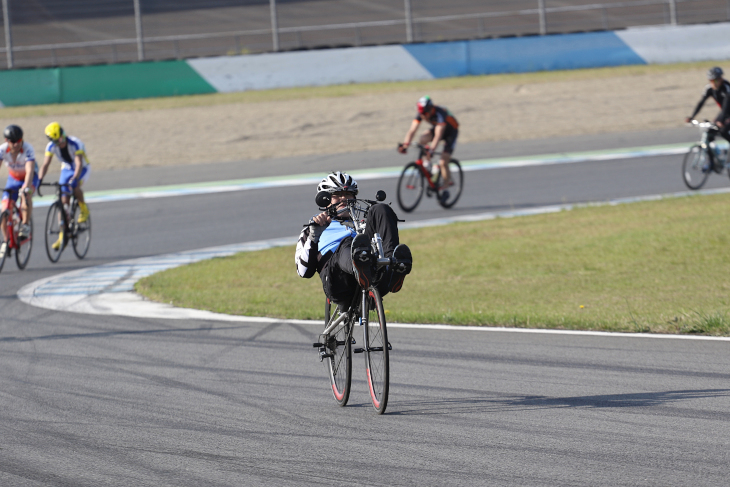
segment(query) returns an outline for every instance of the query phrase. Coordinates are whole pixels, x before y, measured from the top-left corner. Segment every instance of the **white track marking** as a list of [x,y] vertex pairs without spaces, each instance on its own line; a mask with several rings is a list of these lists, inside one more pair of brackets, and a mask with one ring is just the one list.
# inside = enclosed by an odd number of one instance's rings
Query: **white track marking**
[[[91,314],[128,316],[140,318],[209,320],[231,322],[287,323],[322,326],[322,321],[295,320],[227,315],[194,309],[178,308],[171,305],[150,301],[133,292],[135,283],[144,277],[163,270],[212,258],[228,256],[241,252],[253,251],[282,246],[294,246],[298,237],[292,237],[216,247],[129,260],[76,270],[36,281],[25,286],[18,291],[18,299],[30,305],[53,310]],[[714,194],[730,192],[730,188],[626,198],[586,204],[558,205],[522,210],[478,214],[428,220],[402,225],[402,229],[443,225],[456,222],[474,221],[558,212],[588,206],[612,205],[679,197],[697,194]],[[664,338],[698,340],[730,341],[730,337],[719,337],[680,335],[670,335],[517,328],[389,323],[389,327],[460,331],[483,331],[635,338]]]

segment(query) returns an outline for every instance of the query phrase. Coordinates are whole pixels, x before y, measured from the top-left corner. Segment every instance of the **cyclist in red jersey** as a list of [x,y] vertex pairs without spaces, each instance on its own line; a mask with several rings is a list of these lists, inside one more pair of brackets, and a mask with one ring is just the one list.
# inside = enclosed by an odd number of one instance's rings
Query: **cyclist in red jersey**
[[419,125],[424,119],[433,126],[430,130],[421,135],[419,141],[421,145],[427,146],[429,150],[426,156],[429,160],[437,145],[443,140],[444,146],[439,163],[442,178],[444,182],[442,187],[447,187],[453,185],[448,165],[453,153],[458,133],[459,124],[454,116],[446,108],[434,105],[429,96],[423,96],[417,103],[418,112],[411,125],[402,143],[398,147],[399,152],[405,154],[418,129]]

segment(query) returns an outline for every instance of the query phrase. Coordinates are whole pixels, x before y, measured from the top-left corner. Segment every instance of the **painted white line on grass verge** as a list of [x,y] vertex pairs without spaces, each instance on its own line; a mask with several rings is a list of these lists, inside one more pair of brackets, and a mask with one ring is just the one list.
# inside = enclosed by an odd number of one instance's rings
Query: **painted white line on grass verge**
[[[294,246],[298,237],[292,237],[216,247],[134,259],[72,271],[36,281],[25,286],[18,291],[18,298],[23,302],[36,307],[61,311],[103,315],[115,315],[142,318],[175,319],[191,319],[233,322],[282,323],[322,325],[322,321],[273,319],[275,318],[235,316],[192,309],[178,308],[171,305],[149,301],[133,292],[135,283],[144,277],[163,270],[213,258],[229,256],[240,252],[253,251],[282,246]],[[579,207],[613,205],[670,198],[685,197],[691,195],[729,193],[730,187],[696,192],[683,192],[666,195],[651,195],[584,204],[559,205],[501,212],[486,213],[420,221],[402,225],[402,229],[444,225],[451,223],[475,221],[559,212]],[[662,338],[730,341],[730,337],[720,337],[626,333],[491,327],[392,323],[390,327],[469,331],[499,331],[504,332],[619,337]]]

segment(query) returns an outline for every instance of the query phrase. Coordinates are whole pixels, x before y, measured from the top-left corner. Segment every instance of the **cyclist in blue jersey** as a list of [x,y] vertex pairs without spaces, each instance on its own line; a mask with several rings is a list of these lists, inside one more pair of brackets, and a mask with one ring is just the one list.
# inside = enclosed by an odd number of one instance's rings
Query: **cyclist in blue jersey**
[[[375,204],[368,211],[365,233],[357,235],[347,211],[334,219],[325,211],[313,217],[309,225],[302,230],[296,249],[295,262],[299,277],[310,278],[319,272],[325,295],[338,305],[348,303],[360,285],[364,287],[375,285],[382,295],[400,291],[406,275],[410,273],[412,266],[412,257],[408,245],[400,244],[396,215],[390,206],[385,204]],[[340,209],[346,209],[347,200],[354,199],[358,193],[357,183],[347,173],[333,172],[323,179],[317,187],[317,192],[326,191],[331,195],[331,204]],[[371,249],[371,240],[376,232],[381,235],[385,257],[393,257],[395,262],[377,282],[373,282],[375,258]]]
[[[89,217],[89,211],[84,199],[84,195],[81,186],[89,175],[90,167],[83,142],[74,136],[66,135],[63,129],[58,122],[53,122],[45,128],[45,133],[50,142],[46,145],[45,158],[39,174],[41,180],[45,177],[53,157],[56,156],[62,164],[62,168],[59,181],[62,186],[62,201],[64,205],[68,205],[70,201],[70,196],[72,192],[79,205],[80,212],[78,223],[85,223]],[[63,243],[63,232],[59,232],[59,238],[51,247],[57,251]]]
[[426,120],[432,127],[419,138],[420,145],[428,146],[429,150],[426,156],[429,160],[439,143],[444,140],[444,147],[439,162],[441,174],[443,180],[442,189],[453,185],[448,164],[453,153],[458,135],[459,124],[455,117],[446,108],[434,105],[429,96],[422,96],[417,103],[418,112],[411,125],[402,143],[398,147],[399,152],[405,154],[418,129],[422,120]]
[[0,157],[9,170],[8,178],[2,198],[1,208],[3,212],[0,221],[0,229],[4,240],[0,245],[0,254],[4,254],[7,249],[6,221],[7,215],[4,211],[20,197],[21,203],[21,224],[18,235],[21,239],[29,237],[31,229],[29,222],[32,217],[32,195],[39,182],[37,165],[33,148],[29,143],[24,141],[22,129],[16,125],[8,125],[4,131],[5,143],[0,145]]

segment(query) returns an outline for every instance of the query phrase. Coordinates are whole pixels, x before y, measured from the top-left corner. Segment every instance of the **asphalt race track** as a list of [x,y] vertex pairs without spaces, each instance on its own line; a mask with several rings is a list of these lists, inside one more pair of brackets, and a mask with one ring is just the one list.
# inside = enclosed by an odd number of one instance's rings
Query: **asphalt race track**
[[[30,307],[18,301],[15,293],[26,283],[73,269],[132,258],[212,246],[296,235],[314,209],[314,187],[296,187],[96,204],[92,206],[93,240],[88,259],[79,263],[68,248],[57,265],[48,263],[41,241],[36,242],[27,271],[17,271],[14,261],[6,261],[0,281],[0,486],[147,485],[151,486],[306,485],[726,485],[730,430],[730,358],[728,341],[580,336],[471,330],[391,329],[391,395],[386,415],[376,417],[369,402],[362,357],[355,356],[353,393],[348,408],[338,408],[330,393],[328,379],[311,346],[319,327],[286,323],[226,323],[209,321],[138,319],[65,313]],[[683,191],[679,155],[470,172],[454,215]],[[407,160],[394,151],[228,164],[93,174],[89,190],[246,177],[404,164]],[[695,140],[695,131],[676,131],[557,139],[519,143],[465,144],[457,148],[460,159],[671,143]],[[425,200],[407,221],[445,216],[433,200]],[[363,195],[382,188],[395,198],[394,178],[362,183]],[[728,178],[712,175],[707,187],[729,187]],[[36,232],[40,233],[46,210],[36,210]],[[386,302],[397,307],[397,295]]]

